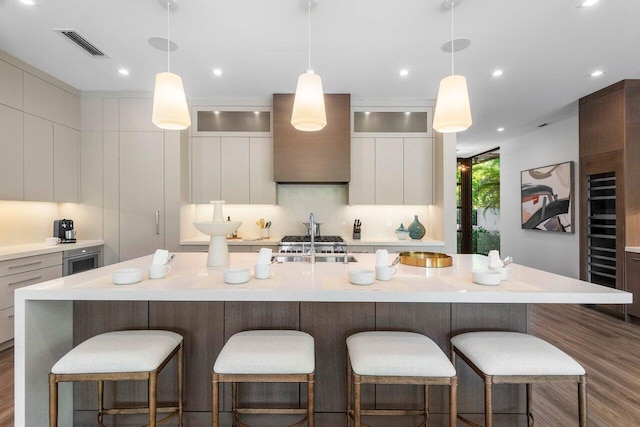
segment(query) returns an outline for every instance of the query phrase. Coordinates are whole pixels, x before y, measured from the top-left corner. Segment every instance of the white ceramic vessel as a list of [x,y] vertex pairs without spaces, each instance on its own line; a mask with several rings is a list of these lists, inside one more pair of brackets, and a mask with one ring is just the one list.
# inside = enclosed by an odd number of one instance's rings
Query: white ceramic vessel
[[197,222],[193,223],[198,230],[203,233],[211,236],[210,241],[207,261],[207,265],[211,267],[225,266],[229,264],[229,255],[227,241],[227,236],[237,230],[243,222],[239,221],[223,221],[222,205],[226,201],[209,201],[214,205],[213,222]]

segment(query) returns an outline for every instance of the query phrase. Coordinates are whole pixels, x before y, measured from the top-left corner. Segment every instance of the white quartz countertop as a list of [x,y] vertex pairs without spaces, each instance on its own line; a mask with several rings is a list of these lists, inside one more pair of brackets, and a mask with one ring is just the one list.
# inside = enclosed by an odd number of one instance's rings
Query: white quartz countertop
[[79,240],[75,243],[66,243],[53,246],[49,246],[44,243],[35,243],[7,246],[0,246],[0,261],[8,260],[25,257],[52,253],[95,246],[105,245],[103,240]]
[[[444,246],[444,242],[426,238],[419,240],[414,240],[410,239],[402,240],[395,238],[369,238],[358,240],[343,237],[347,246],[421,246],[428,247],[435,246],[440,247]],[[256,246],[263,245],[278,245],[281,238],[272,238],[266,239],[228,239],[227,242],[229,246],[248,245]],[[180,241],[180,245],[209,245],[209,238],[195,238],[191,239],[185,239]]]
[[636,247],[628,246],[629,247],[625,247],[625,251],[627,252],[640,253],[640,247]]
[[[397,274],[388,282],[375,281],[371,286],[358,286],[348,283],[348,269],[374,269],[376,254],[356,254],[358,262],[348,264],[325,262],[271,264],[271,278],[259,281],[253,277],[253,266],[257,260],[257,255],[248,253],[230,253],[231,268],[250,268],[252,272],[249,282],[239,285],[224,284],[222,272],[226,267],[207,268],[206,263],[207,253],[176,253],[170,273],[163,279],[149,280],[147,271],[152,255],[15,290],[15,300],[130,300],[173,301],[305,301],[328,302],[439,302],[462,303],[515,303],[624,304],[632,302],[632,294],[519,265],[513,265],[514,274],[497,286],[483,286],[471,282],[471,269],[486,268],[487,258],[480,255],[453,255],[453,267],[427,269],[399,264]],[[129,285],[113,285],[111,275],[116,269],[141,267],[145,275],[140,283]]]

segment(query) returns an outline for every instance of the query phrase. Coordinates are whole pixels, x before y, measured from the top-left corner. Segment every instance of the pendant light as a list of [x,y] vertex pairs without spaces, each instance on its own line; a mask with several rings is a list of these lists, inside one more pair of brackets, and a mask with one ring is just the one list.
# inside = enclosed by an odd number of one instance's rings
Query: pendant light
[[435,130],[441,133],[451,133],[464,131],[470,127],[472,123],[471,112],[466,80],[464,76],[454,74],[454,53],[453,22],[453,7],[460,4],[462,0],[446,0],[444,5],[450,4],[451,10],[451,75],[442,79],[440,83],[435,110],[433,126]]
[[298,78],[291,119],[291,123],[297,130],[304,131],[318,131],[323,129],[327,123],[323,90],[321,77],[315,73],[311,68],[311,5],[314,0],[306,0],[308,4],[308,69],[306,73],[301,74]]
[[170,72],[170,17],[171,7],[175,4],[174,0],[160,0],[161,3],[167,7],[167,72],[161,72],[156,75],[152,118],[152,122],[159,128],[169,130],[182,130],[188,128],[191,124],[186,98],[181,77],[176,74]]

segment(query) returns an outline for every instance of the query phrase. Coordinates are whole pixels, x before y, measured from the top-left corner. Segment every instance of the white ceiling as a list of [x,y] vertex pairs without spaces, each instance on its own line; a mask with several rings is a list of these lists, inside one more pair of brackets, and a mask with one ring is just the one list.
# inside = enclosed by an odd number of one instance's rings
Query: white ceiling
[[[472,46],[456,54],[456,72],[467,76],[473,115],[473,127],[459,135],[459,154],[464,156],[498,146],[520,135],[533,131],[540,123],[557,121],[573,110],[569,106],[582,96],[625,78],[640,78],[640,0],[602,0],[592,8],[579,8],[580,0],[466,0],[455,11],[455,37],[469,37]],[[28,8],[16,0],[0,0],[0,48],[82,91],[152,91],[156,72],[166,71],[166,54],[149,46],[147,40],[154,36],[166,37],[166,9],[155,0],[37,0],[41,7]],[[312,67],[322,77],[325,93],[351,93],[353,99],[434,99],[440,79],[450,73],[450,57],[440,49],[450,38],[450,14],[439,0],[321,0],[312,10]],[[179,47],[171,56],[171,70],[181,75],[189,99],[270,98],[272,93],[293,93],[297,76],[307,68],[307,11],[299,0],[181,0],[171,16],[171,38]],[[55,32],[53,28],[73,28],[110,56],[102,59],[93,58]],[[125,78],[116,73],[119,67],[127,67],[132,74]],[[606,73],[597,79],[587,75],[598,68]],[[406,79],[398,76],[401,67],[412,71]],[[505,71],[499,79],[490,75],[496,67]],[[225,74],[215,78],[210,69],[220,67]],[[497,133],[497,127],[505,127],[505,132]]]

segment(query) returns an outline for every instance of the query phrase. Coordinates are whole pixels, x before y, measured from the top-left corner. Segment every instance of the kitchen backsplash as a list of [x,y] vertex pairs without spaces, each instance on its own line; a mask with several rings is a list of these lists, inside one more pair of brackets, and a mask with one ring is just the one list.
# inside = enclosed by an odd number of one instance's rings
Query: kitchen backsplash
[[0,201],[0,246],[9,246],[37,242],[44,242],[44,238],[53,235],[53,221],[59,217],[59,203],[34,202]]
[[[339,235],[351,237],[353,222],[356,218],[362,221],[362,239],[377,238],[395,238],[395,230],[402,222],[406,227],[413,221],[414,215],[418,215],[423,225],[428,223],[428,206],[402,206],[348,205],[348,185],[314,184],[305,185],[279,184],[277,191],[278,205],[223,205],[224,217],[230,216],[232,220],[244,222],[238,231],[239,236],[248,239],[259,237],[260,230],[255,222],[261,218],[272,222],[271,237],[278,238],[284,235],[301,235],[305,233],[303,222],[307,222],[310,211],[314,213],[317,222],[321,223],[321,235]],[[197,231],[191,223],[201,221],[212,221],[213,205],[198,205],[188,205],[182,210],[181,239],[209,238]]]

